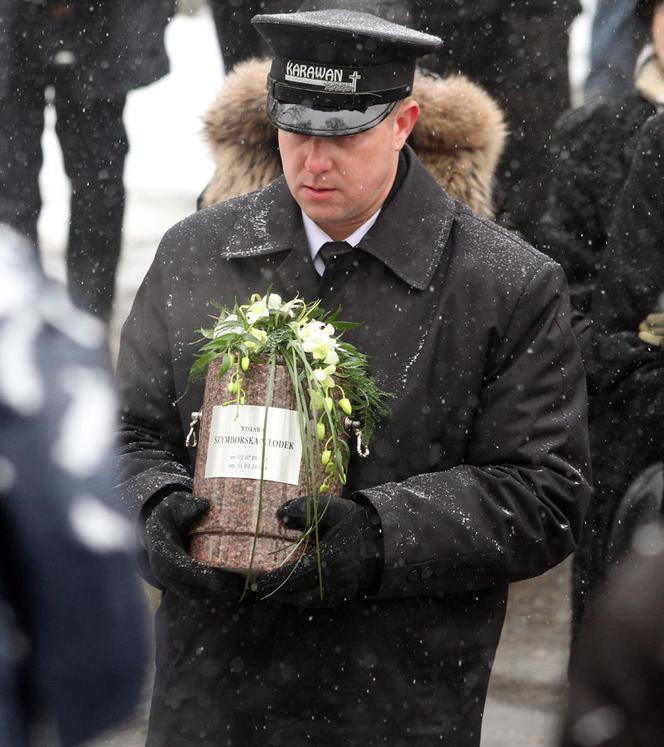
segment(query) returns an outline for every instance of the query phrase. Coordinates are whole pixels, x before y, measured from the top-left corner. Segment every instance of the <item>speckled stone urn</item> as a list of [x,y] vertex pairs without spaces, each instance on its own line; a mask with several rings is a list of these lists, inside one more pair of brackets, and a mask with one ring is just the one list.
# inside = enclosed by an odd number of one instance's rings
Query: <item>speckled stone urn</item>
[[[192,529],[190,551],[195,559],[209,565],[254,572],[269,570],[298,558],[306,548],[300,533],[286,529],[276,518],[276,510],[287,501],[308,493],[303,460],[295,393],[286,366],[277,364],[275,371],[272,404],[267,413],[266,439],[264,445],[265,405],[270,369],[268,365],[253,364],[244,377],[245,402],[241,405],[228,401],[233,398],[228,389],[230,372],[219,378],[219,362],[213,362],[208,371],[202,408],[194,478],[194,494],[210,500],[209,513]],[[321,466],[317,479],[322,482],[324,472]],[[339,484],[330,488],[339,495]],[[261,473],[263,493],[261,502]]]

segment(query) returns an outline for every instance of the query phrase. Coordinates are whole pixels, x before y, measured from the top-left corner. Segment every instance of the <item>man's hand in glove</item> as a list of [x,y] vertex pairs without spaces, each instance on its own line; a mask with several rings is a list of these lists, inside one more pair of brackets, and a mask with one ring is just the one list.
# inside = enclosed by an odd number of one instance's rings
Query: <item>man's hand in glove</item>
[[651,313],[646,318],[639,326],[639,338],[648,345],[655,346],[664,347],[664,313]]
[[208,566],[194,560],[189,553],[189,531],[208,510],[209,503],[206,499],[195,497],[189,492],[172,492],[149,511],[145,523],[145,543],[150,568],[155,578],[165,588],[185,596],[221,596],[240,600],[246,580],[238,573]]
[[[318,507],[320,560],[323,583],[323,594],[321,598],[316,548],[312,547],[296,562],[256,576],[256,589],[259,596],[307,607],[326,607],[336,605],[370,591],[378,579],[383,564],[383,550],[379,516],[373,508],[351,500],[330,496],[321,496]],[[301,497],[285,503],[277,512],[278,519],[290,529],[302,530],[306,528],[308,498]],[[312,531],[310,545],[314,542]]]

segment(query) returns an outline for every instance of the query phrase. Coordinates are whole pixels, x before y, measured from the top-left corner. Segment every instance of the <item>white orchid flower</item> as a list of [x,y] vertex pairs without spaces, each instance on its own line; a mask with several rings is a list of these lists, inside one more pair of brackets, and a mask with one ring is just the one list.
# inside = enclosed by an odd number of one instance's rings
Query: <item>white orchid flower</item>
[[245,313],[246,318],[249,324],[253,325],[261,319],[269,317],[269,313],[266,298],[259,298],[259,299],[250,304]]
[[298,330],[298,335],[302,341],[302,347],[304,351],[312,354],[313,358],[334,365],[338,362],[338,357],[334,351],[337,345],[336,341],[332,336],[335,330],[333,326],[329,324],[324,324],[319,321],[310,321],[300,326]]
[[282,311],[282,300],[281,296],[275,293],[270,293],[265,299],[268,310],[273,310]]
[[313,369],[314,378],[324,387],[331,388],[335,386],[334,380],[330,376],[336,372],[336,365],[329,365],[324,368]]

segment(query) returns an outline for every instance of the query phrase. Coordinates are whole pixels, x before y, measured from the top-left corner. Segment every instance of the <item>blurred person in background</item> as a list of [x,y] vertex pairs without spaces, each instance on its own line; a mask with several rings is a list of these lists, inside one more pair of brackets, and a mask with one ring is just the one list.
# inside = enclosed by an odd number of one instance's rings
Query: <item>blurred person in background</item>
[[[634,11],[636,20],[647,28],[651,41],[642,51],[631,92],[622,98],[592,103],[566,113],[556,125],[552,149],[557,161],[539,234],[539,247],[562,265],[570,282],[571,302],[586,326],[581,338],[584,356],[589,367],[591,441],[596,492],[590,505],[581,542],[574,556],[572,602],[574,642],[587,609],[587,603],[604,579],[616,533],[609,530],[619,513],[618,508],[631,480],[659,459],[639,418],[648,406],[648,390],[640,394],[634,382],[653,366],[651,361],[637,375],[639,355],[658,356],[638,340],[638,326],[648,314],[657,311],[652,287],[647,293],[637,289],[636,281],[656,283],[661,262],[655,252],[662,235],[656,226],[662,207],[643,188],[645,170],[651,169],[650,192],[657,189],[659,156],[649,147],[650,156],[642,155],[641,128],[664,106],[664,2],[660,0],[637,0]],[[603,335],[586,334],[590,318],[597,320]],[[639,161],[629,189],[625,185],[636,155]],[[624,366],[635,372],[636,380],[625,375]],[[626,337],[637,343],[625,350]],[[638,263],[625,278],[631,261]],[[598,285],[598,273],[603,264],[602,281]],[[609,242],[613,246],[610,256],[605,256]],[[624,390],[631,380],[631,392]],[[651,255],[643,262],[646,249]]]
[[0,551],[0,743],[4,747],[75,746],[130,715],[139,695],[146,665],[147,623],[144,594],[134,569],[135,536],[130,524],[110,501],[114,474],[111,467],[114,402],[106,359],[104,329],[98,321],[74,308],[61,289],[47,282],[37,265],[35,255],[18,234],[0,223],[0,508],[2,517]]
[[497,221],[522,233],[527,240],[534,241],[552,166],[552,160],[548,147],[553,122],[570,106],[570,85],[568,67],[569,28],[580,7],[578,0],[531,0],[515,3],[505,3],[500,0],[481,0],[471,3],[460,0],[409,0],[414,25],[420,30],[439,35],[444,43],[436,54],[423,60],[421,65],[441,74],[462,73],[481,85],[494,97],[506,112],[510,137],[498,170]]
[[591,303],[598,270],[606,247],[617,200],[625,181],[634,155],[639,132],[644,123],[664,105],[664,2],[660,0],[638,0],[635,11],[637,21],[648,29],[648,36],[652,41],[643,49],[631,90],[621,98],[588,104],[566,113],[556,125],[551,150],[555,157],[555,165],[540,229],[538,246],[562,265],[568,277],[573,307],[581,313],[592,316]]
[[123,173],[129,143],[122,119],[127,92],[155,81],[168,72],[168,61],[163,42],[164,29],[174,11],[174,0],[0,0],[0,220],[13,226],[38,246],[37,225],[41,204],[38,178],[42,163],[41,139],[44,127],[44,104],[53,104],[57,116],[56,131],[63,154],[64,167],[71,184],[69,232],[66,259],[69,290],[74,303],[107,321],[111,318],[116,270],[120,255],[125,196]]
[[[618,198],[591,305],[592,316],[591,345],[587,346],[586,364],[591,402],[591,443],[595,489],[585,520],[581,539],[573,561],[573,589],[572,600],[575,634],[583,627],[589,603],[597,594],[608,574],[620,559],[639,525],[660,514],[662,501],[661,463],[664,459],[664,240],[664,114],[658,114],[645,123],[634,147],[635,155],[623,189]],[[636,491],[627,489],[638,478],[643,485]]]
[[590,40],[590,60],[589,71],[584,84],[584,98],[587,102],[621,98],[629,94],[633,88],[634,69],[638,55],[647,38],[647,29],[635,18],[634,11],[637,0],[596,0],[595,10],[593,15]]

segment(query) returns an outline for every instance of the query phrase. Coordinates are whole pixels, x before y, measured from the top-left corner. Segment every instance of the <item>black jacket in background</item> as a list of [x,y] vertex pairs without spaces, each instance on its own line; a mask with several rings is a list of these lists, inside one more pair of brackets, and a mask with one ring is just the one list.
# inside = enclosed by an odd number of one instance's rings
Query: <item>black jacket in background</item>
[[15,60],[14,54],[17,40],[24,36],[23,47],[31,50],[33,59],[41,54],[46,63],[62,39],[75,56],[77,84],[71,86],[72,94],[79,100],[106,98],[111,100],[123,96],[129,91],[156,81],[168,72],[169,65],[163,39],[165,27],[175,11],[175,0],[77,0],[72,18],[56,21],[48,16],[48,10],[40,4],[22,0],[0,0],[0,97],[17,94],[7,90],[13,64],[26,64]]
[[590,355],[586,361],[591,398],[591,443],[596,490],[587,515],[580,547],[574,558],[575,577],[573,607],[577,624],[585,616],[587,603],[608,574],[610,527],[620,501],[632,480],[649,465],[662,459],[664,452],[664,349],[647,345],[638,338],[638,324],[660,305],[664,286],[664,182],[662,178],[664,153],[664,115],[657,115],[646,122],[633,146],[634,158],[622,191],[618,196],[608,240],[592,301],[593,327]]
[[[572,306],[584,314],[590,313],[591,301],[617,203],[634,157],[639,131],[647,119],[655,113],[655,106],[635,91],[621,100],[591,104],[569,111],[556,124],[551,151],[555,163],[537,243],[538,247],[562,265],[568,277]],[[634,247],[635,242],[629,241],[627,247]]]

